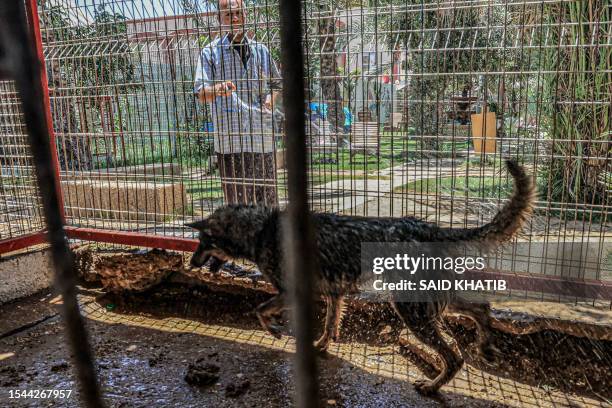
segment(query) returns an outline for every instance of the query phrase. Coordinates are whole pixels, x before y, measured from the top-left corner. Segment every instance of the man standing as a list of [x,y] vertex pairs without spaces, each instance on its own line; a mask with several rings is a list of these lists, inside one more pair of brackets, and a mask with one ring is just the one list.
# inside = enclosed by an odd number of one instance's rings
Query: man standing
[[221,180],[226,203],[253,203],[272,206],[277,205],[276,180],[272,113],[276,96],[280,89],[280,74],[266,46],[248,38],[245,34],[245,12],[242,0],[219,0],[219,18],[222,35],[202,49],[197,67],[194,90],[200,102],[210,104],[214,129],[214,146],[217,156]]

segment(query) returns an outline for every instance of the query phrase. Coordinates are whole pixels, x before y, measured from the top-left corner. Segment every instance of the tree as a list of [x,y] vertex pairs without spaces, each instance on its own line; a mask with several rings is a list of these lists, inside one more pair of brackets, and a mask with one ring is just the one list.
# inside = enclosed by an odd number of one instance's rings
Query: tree
[[[71,99],[67,87],[70,70],[66,69],[57,59],[47,61],[47,74],[50,97],[50,109],[56,141],[60,166],[63,170],[89,170],[92,165],[92,160],[89,139],[85,137],[70,135],[80,131],[75,105]],[[38,0],[39,12],[41,30],[47,35],[42,39],[47,45],[56,41],[67,41],[75,39],[77,33],[71,22],[68,10],[59,5],[49,5],[46,1]]]
[[[542,190],[551,202],[575,203],[577,209],[583,208],[580,204],[605,207],[611,203],[611,182],[609,178],[612,173],[612,133],[610,129],[612,106],[610,99],[612,49],[604,44],[612,31],[612,11],[606,0],[589,0],[546,5],[543,12],[544,23],[550,26],[548,44],[558,44],[554,47],[543,50],[543,70],[554,73],[544,75],[543,100],[551,102],[542,104],[546,119],[544,124],[552,141],[551,159],[546,162],[542,175]],[[587,211],[577,210],[584,215]],[[590,48],[591,43],[598,46]]]
[[343,109],[343,105],[340,76],[338,76],[339,70],[337,62],[338,56],[338,49],[336,41],[336,9],[333,2],[323,0],[318,2],[319,13],[319,18],[317,24],[317,36],[319,39],[319,46],[320,86],[323,100],[327,105],[327,116],[329,120],[334,128],[335,132],[340,132],[344,125],[345,117]]
[[[127,41],[127,28],[126,17],[120,14],[107,11],[102,4],[94,10],[94,23],[75,23],[71,17],[71,11],[64,6],[39,0],[40,22],[46,34],[44,40],[49,49],[61,49],[61,60],[53,59],[49,61],[47,67],[51,96],[51,109],[54,126],[57,137],[59,159],[62,169],[85,170],[93,167],[90,137],[78,135],[84,133],[83,124],[76,111],[73,95],[73,89],[78,88],[83,102],[88,101],[84,109],[93,108],[103,121],[104,112],[113,110],[112,100],[118,101],[119,93],[129,88],[140,87],[136,82],[130,47]],[[106,131],[114,131],[116,126],[122,127],[122,124],[108,123]],[[107,154],[107,160],[112,160]]]
[[444,99],[450,88],[457,91],[471,86],[475,76],[472,72],[482,72],[490,68],[498,71],[502,55],[500,51],[485,50],[488,45],[499,45],[502,41],[500,30],[485,31],[475,28],[503,24],[503,9],[478,5],[472,7],[450,8],[439,8],[434,5],[424,3],[420,0],[395,1],[391,0],[377,0],[376,4],[381,7],[396,6],[393,13],[386,13],[379,17],[382,29],[393,34],[389,36],[388,47],[393,50],[399,45],[408,52],[408,61],[412,74],[408,90],[408,104],[409,123],[421,138],[421,148],[434,156],[439,148],[437,138],[443,120],[440,101]]

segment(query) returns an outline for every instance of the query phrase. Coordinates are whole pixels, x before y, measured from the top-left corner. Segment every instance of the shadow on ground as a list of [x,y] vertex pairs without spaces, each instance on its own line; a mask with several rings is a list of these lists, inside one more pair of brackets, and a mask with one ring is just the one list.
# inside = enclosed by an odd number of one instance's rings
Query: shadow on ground
[[[82,296],[82,307],[86,314],[105,396],[112,407],[176,406],[185,407],[290,407],[293,390],[291,360],[293,341],[289,335],[277,340],[262,332],[252,314],[253,306],[267,297],[262,294],[250,295],[169,287],[161,291],[129,296]],[[416,407],[439,406],[467,407],[516,406],[599,406],[595,399],[609,396],[576,384],[574,391],[553,389],[554,379],[547,373],[555,370],[533,366],[541,381],[539,385],[528,374],[521,380],[521,372],[527,369],[515,361],[521,356],[505,357],[492,367],[484,367],[489,373],[479,370],[480,363],[472,358],[452,383],[444,387],[439,399],[423,398],[415,392],[411,382],[424,376],[397,352],[393,338],[399,329],[396,321],[384,312],[371,315],[365,312],[350,314],[343,326],[343,339],[330,347],[330,354],[319,360],[322,401],[327,406],[350,407]],[[10,389],[75,389],[74,380],[63,338],[62,329],[54,307],[47,306],[52,296],[40,296],[0,307],[3,316],[15,315],[11,326],[21,327],[29,321],[41,321],[37,324],[0,339],[0,394],[4,400]],[[191,386],[184,380],[189,364],[217,366],[216,377],[208,386]],[[74,393],[70,400],[54,401],[11,400],[9,406],[78,406]],[[585,359],[586,365],[573,368],[592,378],[596,369],[603,377],[601,381],[609,381],[604,367],[593,366]],[[534,340],[514,339],[512,347],[527,347]],[[555,345],[556,351],[576,341],[566,336],[562,342]],[[596,344],[594,353],[609,351],[610,344]],[[458,333],[462,344],[467,344],[472,333]],[[9,333],[11,324],[2,323],[2,333]],[[568,369],[560,366],[556,369],[560,378]],[[507,338],[495,336],[502,346]],[[526,353],[528,361],[537,361],[535,357]],[[559,340],[544,336],[547,342]],[[547,354],[556,354],[545,348]]]

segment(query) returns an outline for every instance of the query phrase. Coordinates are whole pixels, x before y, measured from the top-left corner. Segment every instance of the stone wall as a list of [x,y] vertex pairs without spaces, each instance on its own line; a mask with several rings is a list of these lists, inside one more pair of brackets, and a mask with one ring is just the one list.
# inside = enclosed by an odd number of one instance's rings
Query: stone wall
[[17,255],[5,258],[0,258],[0,304],[5,303],[23,297],[28,296],[51,286],[53,277],[53,268],[49,252],[47,250]]

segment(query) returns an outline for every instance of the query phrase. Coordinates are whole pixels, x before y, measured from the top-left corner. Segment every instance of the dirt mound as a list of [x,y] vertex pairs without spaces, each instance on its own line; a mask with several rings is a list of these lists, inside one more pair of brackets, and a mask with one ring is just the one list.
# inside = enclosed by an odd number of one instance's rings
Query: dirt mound
[[188,384],[201,387],[205,387],[213,385],[217,383],[219,379],[219,375],[220,367],[213,363],[205,362],[205,359],[198,359],[195,363],[189,364],[185,378],[185,380]]

